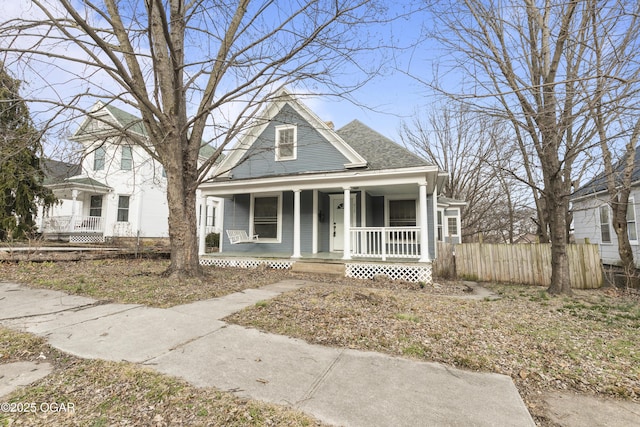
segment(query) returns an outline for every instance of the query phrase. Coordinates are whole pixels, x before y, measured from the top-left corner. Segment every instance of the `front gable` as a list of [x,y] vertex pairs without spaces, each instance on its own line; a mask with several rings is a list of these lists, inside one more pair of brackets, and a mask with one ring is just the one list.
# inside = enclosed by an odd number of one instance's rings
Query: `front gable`
[[[269,103],[263,112],[254,120],[254,124],[229,152],[219,168],[221,176],[234,179],[256,178],[313,172],[334,172],[367,166],[367,161],[338,135],[329,124],[323,121],[298,100],[283,90],[273,102]],[[283,146],[278,145],[283,142]]]
[[110,106],[98,100],[77,130],[73,134],[70,139],[76,141],[86,144],[93,144],[95,141],[104,140],[111,137],[120,137],[124,134],[136,140],[144,140],[146,133],[140,119],[133,115],[111,105]]
[[[259,177],[310,172],[335,171],[343,171],[346,165],[350,160],[331,144],[321,133],[314,124],[310,123],[287,102],[268,124],[247,150],[232,171],[233,179],[255,178]],[[293,137],[292,146],[281,147],[276,144],[277,135],[288,131],[287,137]]]

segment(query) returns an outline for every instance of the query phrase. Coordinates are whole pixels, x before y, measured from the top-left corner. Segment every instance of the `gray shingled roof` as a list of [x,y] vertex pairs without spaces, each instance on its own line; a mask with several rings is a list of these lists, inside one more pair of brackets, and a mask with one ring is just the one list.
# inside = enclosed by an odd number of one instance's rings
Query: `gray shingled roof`
[[65,182],[70,184],[79,185],[91,186],[97,189],[110,189],[110,187],[105,184],[98,181],[92,178],[86,177],[80,177],[76,178],[71,178],[66,180]]
[[[600,192],[607,191],[606,176],[604,172],[603,172],[592,179],[573,193],[572,198],[577,198],[595,194]],[[640,180],[640,146],[637,146],[635,154],[635,161],[634,170],[632,174],[631,182],[636,185]],[[614,167],[614,172],[618,175],[616,180],[620,181],[624,166],[624,160],[617,163]]]
[[44,182],[45,185],[59,183],[70,177],[78,175],[81,173],[81,166],[78,164],[73,164],[51,159],[42,159],[40,164],[45,175]]
[[119,125],[124,128],[145,136],[147,135],[142,120],[138,117],[109,104],[106,104],[105,107],[114,117],[118,121]]
[[354,120],[338,130],[337,134],[359,154],[367,160],[369,168],[374,170],[391,169],[424,166],[430,166],[431,164],[408,150],[370,128],[357,120]]

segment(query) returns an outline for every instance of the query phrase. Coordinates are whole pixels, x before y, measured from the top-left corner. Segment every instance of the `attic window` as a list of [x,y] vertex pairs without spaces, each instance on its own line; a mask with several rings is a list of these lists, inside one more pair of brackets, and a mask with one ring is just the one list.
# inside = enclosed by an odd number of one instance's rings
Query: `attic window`
[[275,149],[276,153],[275,157],[276,161],[291,160],[296,159],[297,153],[297,127],[293,125],[276,126],[276,144]]

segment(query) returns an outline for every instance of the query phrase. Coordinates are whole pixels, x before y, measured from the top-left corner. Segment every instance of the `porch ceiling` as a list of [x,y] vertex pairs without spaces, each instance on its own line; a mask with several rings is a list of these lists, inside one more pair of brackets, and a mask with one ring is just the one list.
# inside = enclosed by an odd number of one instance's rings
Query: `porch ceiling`
[[442,179],[436,166],[382,171],[352,171],[340,173],[305,174],[297,175],[281,176],[236,180],[231,179],[205,183],[200,186],[203,195],[220,196],[229,196],[241,193],[255,193],[279,191],[304,190],[317,190],[325,192],[341,192],[346,188],[356,191],[364,190],[371,194],[378,195],[393,193],[417,194],[420,183],[426,183],[428,193],[433,192],[436,186],[440,187]]

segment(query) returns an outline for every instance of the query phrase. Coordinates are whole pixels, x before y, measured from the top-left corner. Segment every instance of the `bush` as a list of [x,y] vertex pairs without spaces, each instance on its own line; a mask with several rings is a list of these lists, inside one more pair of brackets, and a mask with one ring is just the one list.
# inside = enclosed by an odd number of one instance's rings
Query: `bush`
[[219,247],[220,235],[219,233],[210,233],[206,235],[205,242],[207,247]]

